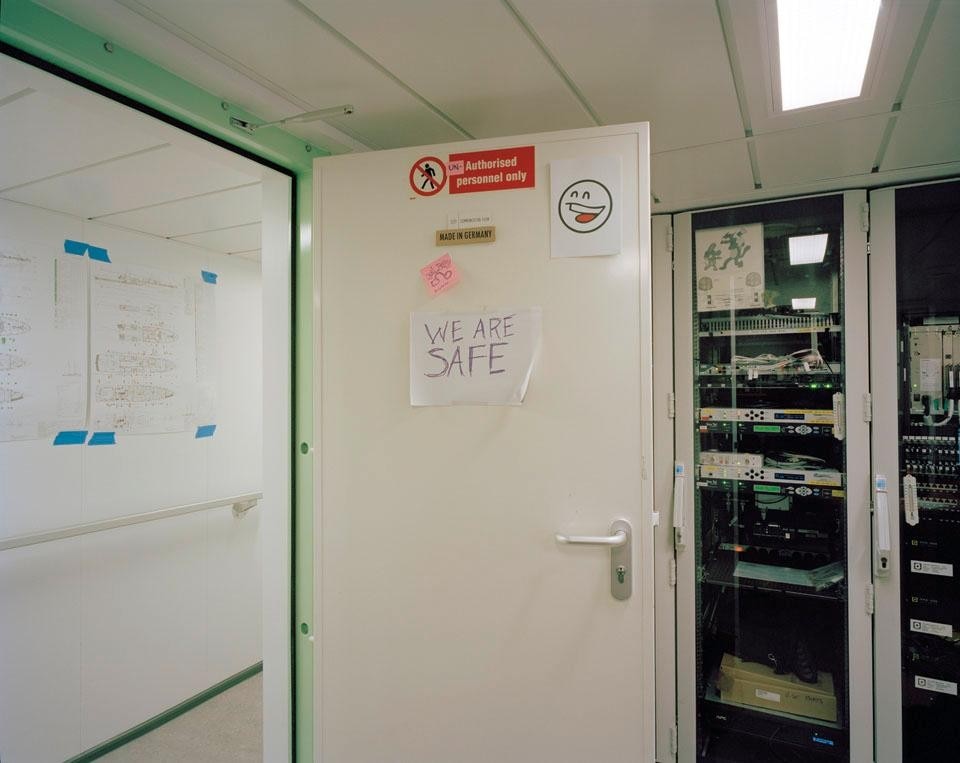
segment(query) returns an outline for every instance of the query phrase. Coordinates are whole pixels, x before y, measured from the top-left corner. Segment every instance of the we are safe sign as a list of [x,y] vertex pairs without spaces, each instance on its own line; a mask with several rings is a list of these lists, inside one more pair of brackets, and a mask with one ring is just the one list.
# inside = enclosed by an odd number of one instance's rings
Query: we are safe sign
[[416,161],[410,171],[410,185],[419,196],[432,196],[438,194],[447,186],[450,194],[470,193],[535,187],[535,146],[523,146],[509,148],[451,154],[445,165],[438,157],[424,157]]

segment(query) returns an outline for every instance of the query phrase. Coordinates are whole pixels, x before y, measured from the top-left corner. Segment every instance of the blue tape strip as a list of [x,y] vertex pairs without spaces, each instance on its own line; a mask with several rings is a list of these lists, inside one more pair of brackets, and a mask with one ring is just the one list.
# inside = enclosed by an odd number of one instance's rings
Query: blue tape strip
[[88,255],[91,260],[101,261],[107,263],[111,262],[108,255],[107,249],[90,245],[88,248]]
[[72,445],[82,445],[85,441],[88,433],[87,430],[79,430],[75,431],[62,431],[57,434],[53,442],[53,446]]
[[66,239],[64,242],[64,252],[69,254],[82,256],[86,252],[88,245],[84,242]]
[[201,270],[201,275],[204,282],[212,284],[216,284],[218,276],[217,274],[209,271]]
[[197,427],[195,438],[197,439],[201,438],[212,437],[214,434],[216,429],[216,425],[206,425]]
[[89,446],[116,445],[115,432],[94,432],[87,444]]

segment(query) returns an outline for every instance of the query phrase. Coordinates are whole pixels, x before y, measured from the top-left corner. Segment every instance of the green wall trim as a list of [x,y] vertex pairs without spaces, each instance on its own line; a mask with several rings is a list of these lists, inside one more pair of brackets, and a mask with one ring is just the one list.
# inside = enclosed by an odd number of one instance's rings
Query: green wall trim
[[69,759],[65,763],[87,763],[95,760],[154,730],[232,687],[254,676],[262,671],[262,662],[258,662],[192,697],[128,730]]
[[4,0],[0,5],[0,40],[171,116],[237,147],[253,153],[295,172],[310,172],[313,157],[327,155],[328,151],[312,145],[281,129],[269,129],[249,134],[229,125],[230,116],[258,122],[260,118],[232,104],[225,111],[222,99],[183,79],[111,41],[112,53],[104,48],[107,40],[28,0]]

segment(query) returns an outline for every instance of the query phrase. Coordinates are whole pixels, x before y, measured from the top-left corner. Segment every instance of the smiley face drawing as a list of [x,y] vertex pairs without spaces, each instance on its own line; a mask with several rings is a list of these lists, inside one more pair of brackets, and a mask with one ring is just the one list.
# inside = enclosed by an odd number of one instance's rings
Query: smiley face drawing
[[606,186],[595,180],[583,179],[575,182],[567,187],[560,196],[558,208],[559,216],[565,227],[576,233],[590,233],[602,227],[608,220],[612,211],[612,196]]

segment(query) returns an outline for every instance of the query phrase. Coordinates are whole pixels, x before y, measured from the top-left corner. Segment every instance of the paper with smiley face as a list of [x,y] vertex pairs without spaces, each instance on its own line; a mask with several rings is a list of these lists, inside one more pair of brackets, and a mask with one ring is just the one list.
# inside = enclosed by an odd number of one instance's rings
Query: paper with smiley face
[[580,159],[550,162],[551,206],[551,254],[553,258],[615,255],[620,253],[622,245],[621,230],[621,164],[619,156],[602,156]]

